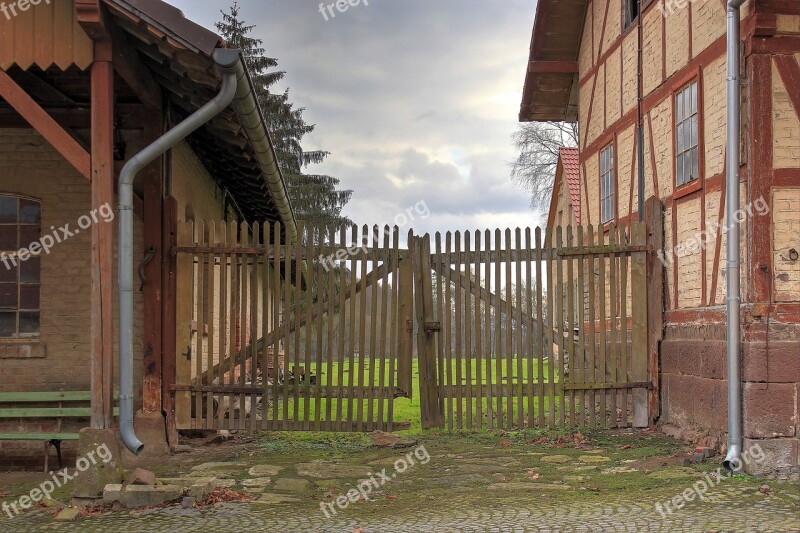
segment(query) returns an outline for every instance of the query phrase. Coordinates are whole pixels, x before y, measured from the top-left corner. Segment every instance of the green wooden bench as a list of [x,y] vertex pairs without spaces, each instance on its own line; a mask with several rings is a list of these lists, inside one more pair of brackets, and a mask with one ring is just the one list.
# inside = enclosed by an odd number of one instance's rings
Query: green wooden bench
[[[0,433],[0,441],[39,441],[44,442],[45,461],[44,470],[46,474],[49,470],[49,459],[51,447],[55,447],[59,462],[59,468],[62,468],[61,441],[78,441],[79,433],[62,432],[61,428],[63,419],[91,418],[91,412],[91,401],[92,395],[90,391],[62,391],[58,392],[12,392],[0,393],[0,420],[17,419],[57,419],[56,432]],[[44,407],[33,407],[27,406],[21,407],[6,407],[12,404],[35,404],[48,405]],[[118,416],[119,408],[115,406],[114,415]]]

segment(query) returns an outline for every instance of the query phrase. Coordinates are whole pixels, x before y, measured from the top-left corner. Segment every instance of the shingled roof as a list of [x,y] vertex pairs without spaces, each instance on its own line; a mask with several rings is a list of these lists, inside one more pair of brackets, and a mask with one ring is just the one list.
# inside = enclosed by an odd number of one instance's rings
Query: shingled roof
[[581,180],[579,156],[579,148],[563,147],[560,151],[548,217],[548,226],[552,228],[555,217],[555,212],[562,183],[566,183],[570,196],[575,222],[577,225],[581,225]]

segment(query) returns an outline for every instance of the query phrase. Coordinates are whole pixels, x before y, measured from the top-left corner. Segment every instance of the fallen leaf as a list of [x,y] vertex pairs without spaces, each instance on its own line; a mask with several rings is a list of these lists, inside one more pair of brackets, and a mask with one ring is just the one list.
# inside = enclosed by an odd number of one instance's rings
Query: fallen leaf
[[503,439],[505,440],[501,440],[499,444],[503,447],[510,447],[511,445],[510,441]]
[[619,449],[624,450],[632,448],[632,445],[628,444],[626,445],[624,445]]
[[397,496],[391,495],[385,497],[386,500],[393,500],[397,499]]
[[360,527],[353,530],[353,533],[366,533],[366,530]]

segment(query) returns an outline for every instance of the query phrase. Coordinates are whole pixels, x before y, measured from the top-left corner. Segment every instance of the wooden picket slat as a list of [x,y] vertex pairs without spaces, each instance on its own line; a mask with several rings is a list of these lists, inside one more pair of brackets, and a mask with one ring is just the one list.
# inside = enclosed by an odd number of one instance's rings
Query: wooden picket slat
[[[565,370],[566,378],[562,380],[565,383],[574,383],[576,365],[575,364],[576,354],[574,337],[575,325],[575,291],[573,282],[575,273],[573,264],[576,256],[569,256],[566,258],[567,268],[566,280],[567,289],[566,293],[567,301],[567,319],[568,317],[567,346],[568,360],[567,362],[568,372]],[[575,427],[577,420],[575,411],[576,397],[575,390],[570,390],[565,395],[565,413],[569,415],[570,419],[570,427]],[[567,226],[567,247],[572,248],[574,244],[573,226]]]
[[[540,427],[545,427],[545,372],[544,367],[545,341],[547,337],[544,334],[547,330],[544,319],[543,312],[543,305],[542,300],[544,296],[543,291],[542,262],[542,240],[541,229],[537,227],[535,231],[536,263],[536,311],[537,323],[539,326],[539,333],[537,336],[537,361],[538,373],[537,378],[538,392],[537,397],[538,419],[538,423]],[[552,353],[552,347],[549,347],[547,353]]]
[[[563,274],[564,264],[564,260],[563,256],[559,256],[556,265],[556,289],[555,294],[556,306],[555,325],[554,332],[557,336],[557,340],[559,357],[550,364],[558,363],[558,377],[557,381],[554,385],[558,402],[558,419],[559,427],[565,427],[565,419],[566,399],[563,389],[560,385],[564,382],[565,345],[563,332],[564,328],[564,278]],[[563,248],[563,226],[557,226],[556,231],[556,245],[558,249]]]
[[[463,352],[462,348],[463,334],[463,330],[462,295],[461,276],[456,275],[452,281],[454,286],[454,323],[455,331],[454,335],[455,345],[455,362],[456,404],[456,425],[459,430],[463,428],[464,388],[462,366]],[[453,259],[454,269],[456,273],[461,273],[461,232],[457,230],[454,234],[454,247],[456,255]]]
[[[347,274],[346,261],[341,261],[339,265],[339,286],[338,303],[339,301],[337,355],[338,369],[337,382],[340,389],[345,388],[344,372],[347,360],[346,353],[345,337],[347,336],[347,322],[346,295],[349,287]],[[344,411],[343,400],[337,402],[335,430],[342,431],[344,427],[343,422],[343,417]],[[339,231],[340,246],[345,248],[347,241],[347,229],[343,226]]]
[[[376,373],[376,368],[377,360],[376,355],[379,349],[378,344],[378,330],[380,326],[378,319],[379,315],[379,303],[378,294],[380,290],[378,283],[378,261],[373,260],[371,267],[371,284],[372,288],[369,321],[369,363],[368,382],[369,392],[367,396],[368,400],[367,417],[366,429],[370,432],[374,430],[375,403],[376,399],[373,395]],[[372,228],[371,236],[372,238],[372,249],[375,256],[380,255],[380,250],[379,246],[380,240],[379,229],[377,225]]]
[[[628,306],[627,302],[628,290],[628,254],[620,254],[620,313],[621,335],[620,349],[621,353],[618,365],[618,382],[630,382],[628,370],[628,344],[629,340],[628,327]],[[628,427],[628,389],[622,389],[620,393],[621,394],[622,420],[622,427]],[[620,228],[620,244],[628,245],[627,231],[626,226],[622,225]]]
[[[586,322],[585,301],[585,269],[586,257],[579,257],[577,267],[577,295],[579,296],[578,313],[578,338],[576,352],[574,356],[576,360],[577,374],[573,376],[579,383],[584,383],[586,378],[586,361],[585,326]],[[580,427],[584,427],[587,423],[586,414],[586,395],[585,391],[580,391],[578,395],[578,403],[577,408],[579,412],[579,418],[577,422]],[[581,246],[585,246],[584,239],[583,226],[578,226],[577,231],[577,243]]]
[[[334,331],[333,324],[334,318],[333,313],[329,311],[326,318],[326,344],[327,348],[325,356],[326,360],[326,367],[325,378],[328,388],[333,388],[335,383],[333,370],[334,366]],[[336,272],[331,261],[326,260],[322,267],[322,271],[327,281],[327,287],[326,292],[327,294],[326,303],[333,303],[336,298],[335,290]],[[327,431],[333,431],[335,426],[334,421],[333,404],[332,400],[327,399],[325,403],[325,422],[324,429]],[[328,228],[328,237],[330,246],[336,247],[336,232],[334,228]],[[318,367],[318,383],[322,384],[322,378],[321,371]],[[340,248],[345,245],[342,241],[338,246]],[[343,312],[343,305],[338,309]],[[321,228],[321,232],[325,231]]]
[[[200,385],[199,381],[203,371],[204,352],[203,337],[203,316],[204,290],[205,286],[203,272],[203,256],[197,256],[193,258],[194,266],[195,288],[193,316],[195,316],[193,336],[194,344],[192,352],[192,362],[194,366],[195,383]],[[203,428],[205,419],[202,415],[203,409],[203,395],[197,392],[194,396],[195,402],[195,415],[193,422],[195,428]],[[202,246],[205,242],[205,225],[202,220],[195,223],[194,242]]]
[[[206,336],[207,356],[204,371],[213,367],[216,332],[215,325],[215,314],[217,293],[216,288],[216,258],[213,253],[205,254],[204,261],[206,267],[204,278],[206,299],[203,312],[200,316],[205,318],[197,323],[205,325],[199,327],[200,333],[205,329]],[[214,409],[214,393],[206,393],[205,398],[206,407],[203,424],[203,428],[213,428],[215,424]],[[215,221],[209,221],[206,227],[206,242],[211,245],[217,244]],[[210,385],[211,376],[204,372],[205,379],[197,382],[201,385]]]
[[[607,323],[607,305],[606,296],[607,292],[606,277],[606,259],[605,255],[601,255],[598,259],[599,265],[599,278],[598,282],[599,302],[599,338],[600,348],[598,360],[599,381],[603,382],[607,382],[608,377],[607,373],[608,365]],[[604,428],[608,427],[608,394],[604,390],[599,393],[599,398],[600,408],[599,412],[600,420],[600,426]],[[597,235],[598,244],[602,245],[605,244],[605,235],[603,225],[598,226]]]
[[[363,256],[360,261],[361,272],[360,279],[361,286],[359,316],[359,337],[358,380],[357,426],[359,431],[364,431],[364,426],[365,360],[368,351],[367,340],[366,318],[367,310],[367,293],[368,259]],[[365,224],[362,229],[362,245],[365,250],[369,245],[369,228]]]
[[[556,389],[555,378],[555,373],[556,359],[555,354],[556,346],[556,340],[554,336],[554,328],[557,323],[554,313],[553,297],[550,296],[556,294],[554,290],[555,285],[553,277],[553,268],[554,266],[549,254],[545,254],[545,267],[547,282],[547,289],[545,293],[547,297],[547,319],[545,331],[545,335],[548,357],[548,423],[550,428],[556,427],[555,410]],[[551,248],[553,240],[553,230],[547,227],[545,235],[545,249]]]
[[[471,232],[465,231],[463,235],[465,256],[464,263],[464,270],[465,274],[464,279],[463,295],[464,309],[464,355],[461,360],[464,367],[464,375],[466,381],[464,395],[465,399],[466,421],[466,426],[469,430],[473,428],[473,385],[472,362],[473,358],[472,343],[472,303],[471,299],[473,278],[471,266],[472,262],[471,245]],[[462,294],[459,291],[459,300]],[[458,309],[462,309],[459,304]]]
[[[390,340],[388,356],[389,360],[388,379],[388,385],[390,390],[394,389],[396,382],[396,369],[397,351],[399,348],[399,342],[398,338],[402,327],[398,320],[400,295],[400,285],[399,278],[400,274],[399,255],[399,230],[398,226],[394,226],[392,232],[392,247],[391,258],[392,282],[390,316],[389,329],[390,327]],[[394,430],[393,415],[394,417],[394,399],[393,395],[388,398],[387,415],[387,423],[386,430],[390,432]]]
[[484,380],[482,364],[484,360],[482,332],[483,334],[483,328],[481,323],[482,313],[482,302],[480,289],[482,285],[481,280],[481,268],[482,264],[481,245],[481,231],[475,231],[475,258],[474,281],[476,289],[474,293],[474,338],[476,366],[476,424],[477,428],[483,428],[483,403],[484,395],[483,378]]
[[[591,255],[586,257],[589,261],[588,274],[589,285],[588,298],[589,315],[588,320],[589,329],[588,368],[589,375],[586,380],[593,382],[597,379],[596,373],[597,363],[596,338],[596,309],[595,288],[596,290],[595,277],[596,261],[595,256]],[[590,407],[589,418],[589,425],[593,427],[597,425],[597,396],[594,390],[588,391],[588,399]],[[593,225],[588,225],[588,232],[587,245],[592,248],[595,242]]]

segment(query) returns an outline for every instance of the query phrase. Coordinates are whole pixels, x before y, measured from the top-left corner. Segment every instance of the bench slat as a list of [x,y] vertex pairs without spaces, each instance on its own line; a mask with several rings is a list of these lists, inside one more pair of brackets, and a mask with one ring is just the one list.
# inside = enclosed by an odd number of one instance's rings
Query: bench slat
[[[91,401],[92,395],[90,391],[56,391],[52,392],[0,392],[0,403],[12,403],[57,402],[61,401],[66,402]],[[115,391],[113,399],[118,400],[118,392]]]
[[25,402],[42,402],[65,401],[91,401],[91,392],[87,391],[59,391],[57,392],[10,392],[0,393],[0,403]]
[[57,440],[68,441],[74,441],[79,440],[79,433],[0,433],[0,441],[16,441],[20,440],[41,441]]
[[[91,407],[65,407],[61,408],[55,407],[53,408],[0,408],[0,419],[7,418],[79,418],[91,416]],[[114,415],[118,416],[119,412],[119,408],[114,408]]]

